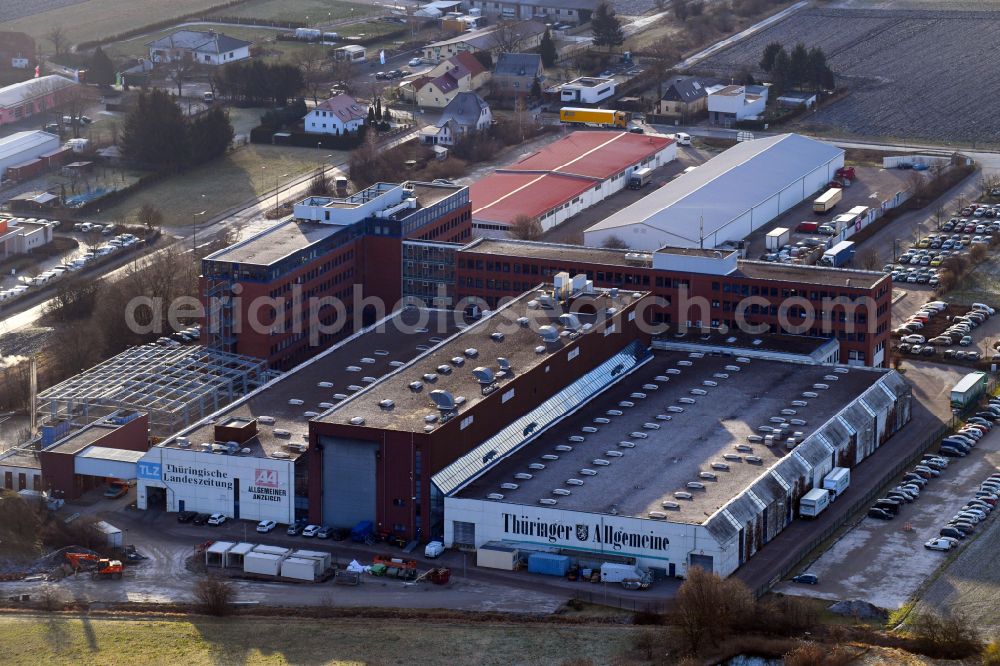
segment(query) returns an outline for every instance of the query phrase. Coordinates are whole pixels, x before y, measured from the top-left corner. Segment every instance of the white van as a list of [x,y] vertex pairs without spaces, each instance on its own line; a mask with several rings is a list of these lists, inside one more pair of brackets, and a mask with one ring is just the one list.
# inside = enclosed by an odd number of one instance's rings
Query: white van
[[680,132],[675,135],[675,138],[678,145],[685,146],[691,146],[691,136],[686,133]]

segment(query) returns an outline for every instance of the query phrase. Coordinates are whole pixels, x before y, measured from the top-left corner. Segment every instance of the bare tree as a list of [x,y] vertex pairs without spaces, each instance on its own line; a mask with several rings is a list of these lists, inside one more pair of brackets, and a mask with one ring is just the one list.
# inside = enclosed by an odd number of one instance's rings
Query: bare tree
[[66,51],[69,45],[69,38],[65,31],[61,25],[55,25],[46,33],[46,38],[52,45],[56,56],[60,55]]
[[326,77],[325,64],[327,59],[321,46],[315,45],[310,45],[296,53],[293,59],[293,64],[299,68],[302,74],[305,91],[313,99],[314,104],[318,104],[318,96]]
[[543,230],[537,218],[521,214],[515,217],[512,221],[509,232],[514,238],[522,240],[537,240],[542,236]]
[[753,598],[748,588],[736,578],[723,579],[716,573],[707,572],[699,567],[691,567],[677,594],[674,621],[687,643],[687,649],[696,654],[707,638],[711,638],[714,643],[719,637],[726,636],[732,628],[746,622],[752,614]]
[[525,40],[525,28],[520,22],[500,20],[497,24],[496,30],[491,34],[491,38],[495,46],[499,53],[514,53],[519,51]]
[[603,248],[612,249],[628,249],[629,247],[627,243],[617,235],[613,235],[606,238],[601,244]]
[[873,247],[868,247],[862,254],[860,258],[860,262],[863,269],[868,270],[877,270],[880,266],[881,263],[878,251]]
[[149,230],[154,230],[162,225],[164,217],[161,211],[156,207],[148,202],[144,202],[140,207],[137,213],[137,222]]
[[194,70],[194,65],[192,61],[189,57],[184,57],[171,61],[167,70],[167,78],[177,86],[177,98],[182,97],[182,90],[183,84],[189,80]]
[[194,593],[204,612],[212,615],[221,616],[228,615],[232,609],[232,604],[237,596],[237,591],[231,582],[219,577],[207,577],[195,582]]

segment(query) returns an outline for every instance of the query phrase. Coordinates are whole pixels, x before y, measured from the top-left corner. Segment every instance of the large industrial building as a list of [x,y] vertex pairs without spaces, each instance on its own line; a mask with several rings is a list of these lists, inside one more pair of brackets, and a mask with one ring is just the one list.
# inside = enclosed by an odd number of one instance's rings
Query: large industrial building
[[[552,400],[539,408],[549,419],[535,424],[536,437],[488,456],[473,455],[433,478],[448,487],[445,503],[445,545],[478,549],[496,544],[525,551],[557,552],[584,563],[629,562],[668,576],[683,576],[691,565],[729,576],[797,517],[798,501],[834,467],[856,467],[910,419],[910,388],[895,371],[800,364],[757,359],[752,348],[725,355],[674,351],[648,354],[616,376],[605,372],[593,381],[604,382],[601,394],[590,400]],[[774,440],[764,443],[765,432]]]
[[430,346],[459,330],[455,318],[447,311],[410,308],[399,311],[327,349],[250,394],[154,446],[138,463],[138,508],[178,511],[220,512],[230,517],[287,523],[306,515],[310,420],[404,364]]
[[0,88],[0,126],[22,120],[48,111],[67,101],[78,86],[75,82],[65,77],[57,75],[48,75],[16,83]]
[[727,242],[738,242],[826,186],[844,164],[844,151],[827,143],[794,134],[781,135],[742,142],[728,149],[716,157],[675,179],[649,195],[587,229],[584,235],[586,246],[600,246],[611,238],[621,239],[631,249],[653,252],[663,246],[699,248],[715,248]]
[[538,221],[543,230],[547,230],[625,188],[629,177],[634,170],[642,167],[657,168],[676,159],[676,143],[668,137],[649,134],[641,135],[618,131],[576,131],[552,143],[512,165],[502,168],[474,183],[471,188],[473,235],[481,237],[510,237],[509,228],[517,218],[524,216]]
[[[403,183],[379,183],[346,197],[310,197],[294,205],[294,215],[259,233],[206,257],[202,262],[201,291],[207,315],[202,331],[202,342],[214,349],[265,359],[271,368],[283,370],[293,367],[327,345],[391,312],[405,295],[431,302],[440,283],[450,288],[452,280],[433,275],[412,274],[404,257],[433,253],[433,241],[467,242],[471,237],[468,187],[438,183],[407,182]],[[324,305],[321,311],[311,312],[309,298],[337,298],[344,309]],[[367,298],[363,311],[355,313],[354,306]]]
[[851,365],[889,367],[892,289],[890,276],[877,272],[739,260],[735,250],[704,250],[666,247],[652,253],[515,240],[479,239],[455,251],[456,297],[477,298],[491,307],[565,271],[574,274],[583,274],[598,287],[649,290],[659,299],[646,313],[651,322],[661,327],[666,337],[684,329],[715,333],[740,330],[740,322],[761,327],[760,332],[813,336],[837,340],[839,355],[833,361]]
[[0,139],[0,182],[8,177],[7,173],[8,169],[32,162],[47,154],[58,152],[60,148],[60,141],[57,135],[38,130],[18,132]]

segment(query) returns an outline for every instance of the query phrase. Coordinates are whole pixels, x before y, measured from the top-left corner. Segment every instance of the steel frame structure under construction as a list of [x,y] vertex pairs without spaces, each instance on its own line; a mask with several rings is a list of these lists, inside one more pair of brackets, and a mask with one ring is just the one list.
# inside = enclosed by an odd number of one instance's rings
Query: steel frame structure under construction
[[[71,418],[85,422],[90,420],[92,407],[126,408],[148,412],[151,434],[156,437],[169,436],[273,379],[277,374],[267,370],[265,362],[255,358],[209,349],[200,345],[184,346],[171,349],[153,343],[127,350],[42,392],[37,399],[38,412],[48,420]],[[104,414],[106,410],[95,410],[94,418]]]

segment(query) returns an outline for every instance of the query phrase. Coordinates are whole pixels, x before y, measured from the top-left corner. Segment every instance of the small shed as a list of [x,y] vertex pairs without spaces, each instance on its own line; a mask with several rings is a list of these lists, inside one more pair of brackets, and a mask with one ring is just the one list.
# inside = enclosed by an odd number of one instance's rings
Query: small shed
[[221,541],[216,541],[205,550],[205,563],[206,567],[212,566],[225,567],[226,563],[226,555],[236,544],[235,542]]
[[236,544],[226,553],[224,567],[234,567],[243,568],[244,557],[253,550],[254,544],[245,542],[241,542]]
[[489,542],[484,544],[477,549],[477,566],[512,571],[516,569],[519,557],[519,553],[516,547],[494,542]]
[[114,548],[122,548],[123,544],[123,539],[122,530],[104,521],[98,521],[95,526],[106,538],[108,546]]
[[277,576],[280,574],[282,562],[286,559],[286,556],[270,553],[253,551],[245,555],[243,569],[245,573],[251,573],[264,575]]
[[322,574],[322,564],[319,559],[294,557],[288,557],[281,562],[281,576],[287,578],[312,582],[316,580],[318,576]]

